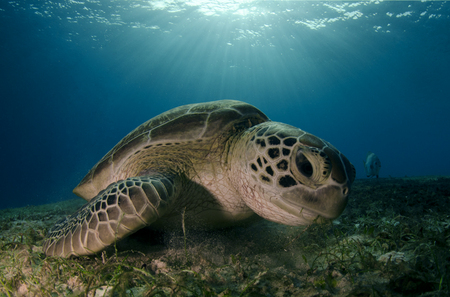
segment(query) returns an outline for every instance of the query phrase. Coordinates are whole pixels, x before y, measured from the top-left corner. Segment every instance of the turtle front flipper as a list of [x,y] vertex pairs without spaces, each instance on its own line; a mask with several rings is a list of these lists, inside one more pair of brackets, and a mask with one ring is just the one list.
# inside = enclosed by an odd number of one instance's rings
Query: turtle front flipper
[[152,223],[165,213],[168,205],[178,194],[176,190],[176,180],[171,177],[160,175],[142,176],[129,178],[112,184],[102,191],[88,203],[79,209],[73,214],[58,222],[49,232],[43,246],[44,253],[49,256],[55,256],[68,257],[72,255],[89,255],[102,250],[113,243]]

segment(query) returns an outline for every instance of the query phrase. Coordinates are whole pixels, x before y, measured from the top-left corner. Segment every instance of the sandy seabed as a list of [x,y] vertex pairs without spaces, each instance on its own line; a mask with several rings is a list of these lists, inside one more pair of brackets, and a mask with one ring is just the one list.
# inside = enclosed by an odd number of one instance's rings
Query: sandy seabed
[[263,221],[247,226],[207,232],[186,229],[186,234],[179,232],[158,233],[148,230],[141,230],[102,253],[88,257],[64,259],[43,256],[42,244],[46,231],[58,220],[74,211],[85,202],[80,199],[45,205],[0,210],[0,296],[381,296],[450,296],[450,177],[430,176],[427,177],[363,179],[355,181],[350,196],[349,203],[342,216],[332,223],[307,227],[291,227]]

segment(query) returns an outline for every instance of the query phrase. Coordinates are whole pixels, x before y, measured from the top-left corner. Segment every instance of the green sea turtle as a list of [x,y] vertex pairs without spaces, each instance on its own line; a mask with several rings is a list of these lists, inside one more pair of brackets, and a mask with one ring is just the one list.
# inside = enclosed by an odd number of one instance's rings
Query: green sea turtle
[[274,222],[289,225],[307,225],[316,220],[337,218],[345,208],[350,187],[355,177],[354,166],[337,149],[327,142],[295,127],[282,123],[270,121],[266,115],[250,104],[232,100],[218,101],[180,106],[159,115],[142,124],[125,137],[94,166],[74,190],[76,194],[89,201],[73,214],[56,223],[45,239],[43,250],[47,255],[67,257],[71,255],[87,255],[100,251],[115,242],[149,225],[153,227],[181,226],[183,212],[186,225],[209,227],[227,226],[257,215]]

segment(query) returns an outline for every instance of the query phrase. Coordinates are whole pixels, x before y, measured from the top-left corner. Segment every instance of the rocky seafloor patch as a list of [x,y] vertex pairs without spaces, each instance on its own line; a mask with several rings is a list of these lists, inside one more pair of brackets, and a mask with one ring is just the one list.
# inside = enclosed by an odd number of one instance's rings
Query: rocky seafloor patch
[[57,220],[72,213],[85,202],[79,199],[46,205],[0,210],[0,296],[450,296],[450,177],[417,177],[412,178],[387,178],[355,180],[348,205],[343,215],[332,223],[306,227],[291,227],[263,221],[247,226],[207,232],[187,229],[185,235],[181,229],[177,232],[158,233],[147,230],[141,230],[104,252],[94,256],[65,259],[43,256],[42,243],[46,232]]

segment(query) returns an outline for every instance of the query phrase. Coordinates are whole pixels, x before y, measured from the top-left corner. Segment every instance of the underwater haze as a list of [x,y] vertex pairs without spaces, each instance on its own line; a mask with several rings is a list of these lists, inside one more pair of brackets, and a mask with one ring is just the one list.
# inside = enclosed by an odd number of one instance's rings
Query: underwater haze
[[224,99],[236,99],[255,105],[273,120],[294,125],[332,143],[356,166],[357,178],[366,178],[363,162],[368,151],[374,152],[381,160],[380,178],[450,174],[448,152],[450,145],[450,3],[443,1],[315,1],[190,0],[130,1],[99,0],[73,1],[12,0],[0,2],[0,95],[2,104],[0,152],[2,191],[0,208],[42,204],[76,198],[72,190],[95,163],[129,132],[152,117],[178,105]]

